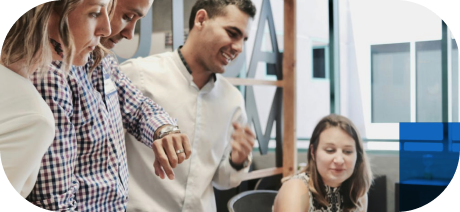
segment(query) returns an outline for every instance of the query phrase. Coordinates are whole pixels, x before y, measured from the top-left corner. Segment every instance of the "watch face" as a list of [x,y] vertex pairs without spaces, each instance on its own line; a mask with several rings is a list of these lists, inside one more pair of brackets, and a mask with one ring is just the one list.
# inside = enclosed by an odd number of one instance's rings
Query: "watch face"
[[173,130],[174,128],[175,127],[168,125],[170,126],[166,126],[162,129],[162,133],[165,133]]
[[249,163],[248,159],[247,161],[246,159],[243,164],[244,167],[247,167]]
[[163,127],[160,132],[159,134],[159,138],[162,138],[172,133],[180,133],[180,131],[178,127],[176,126],[168,125],[164,127]]

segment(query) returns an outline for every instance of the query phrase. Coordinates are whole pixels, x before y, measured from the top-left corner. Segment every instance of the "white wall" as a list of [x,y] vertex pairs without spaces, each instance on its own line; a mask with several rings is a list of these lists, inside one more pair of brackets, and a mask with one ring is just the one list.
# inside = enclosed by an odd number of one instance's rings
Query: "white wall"
[[[139,42],[139,34],[135,34],[131,40],[128,40],[124,39],[115,46],[113,50],[117,55],[123,58],[130,58],[134,55],[138,48]],[[168,51],[172,51],[172,47],[166,47],[165,44],[165,32],[154,32],[156,33],[152,33],[151,41],[150,54],[151,55],[162,53]]]

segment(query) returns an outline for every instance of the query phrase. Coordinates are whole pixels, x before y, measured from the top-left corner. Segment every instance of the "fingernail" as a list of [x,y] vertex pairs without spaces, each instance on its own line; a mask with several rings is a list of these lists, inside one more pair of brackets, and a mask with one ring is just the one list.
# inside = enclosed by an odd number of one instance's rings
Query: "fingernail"
[[171,180],[175,179],[174,178],[174,175],[173,174],[169,174],[171,175],[168,175]]

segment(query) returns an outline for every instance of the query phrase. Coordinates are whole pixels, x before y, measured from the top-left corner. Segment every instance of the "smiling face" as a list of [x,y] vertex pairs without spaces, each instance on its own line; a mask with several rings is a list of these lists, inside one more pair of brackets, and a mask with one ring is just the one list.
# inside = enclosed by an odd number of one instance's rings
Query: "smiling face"
[[355,142],[351,136],[341,129],[337,127],[330,127],[322,132],[319,137],[319,143],[315,154],[312,147],[311,149],[311,153],[316,163],[317,169],[324,183],[329,186],[334,187],[338,187],[353,174],[354,169],[357,159],[356,145]]
[[87,61],[89,55],[99,43],[101,37],[110,35],[110,27],[107,9],[110,0],[85,0],[74,9],[74,10],[69,13],[68,18],[69,28],[72,35],[75,47],[75,52],[73,60],[73,64],[79,66],[84,65]]
[[[229,5],[224,9],[225,13],[209,19],[205,10],[199,10],[196,17],[195,26],[192,30],[199,29],[200,44],[198,49],[196,49],[197,59],[198,64],[205,70],[215,73],[224,73],[224,68],[242,52],[244,43],[247,39],[247,36],[249,24],[249,15],[243,12],[234,5]],[[199,20],[205,20],[202,22]]]
[[118,0],[115,9],[113,16],[110,23],[112,32],[108,37],[102,38],[101,42],[106,48],[111,49],[120,41],[125,38],[129,40],[133,39],[135,26],[138,20],[139,20],[145,16],[149,10],[154,0]]

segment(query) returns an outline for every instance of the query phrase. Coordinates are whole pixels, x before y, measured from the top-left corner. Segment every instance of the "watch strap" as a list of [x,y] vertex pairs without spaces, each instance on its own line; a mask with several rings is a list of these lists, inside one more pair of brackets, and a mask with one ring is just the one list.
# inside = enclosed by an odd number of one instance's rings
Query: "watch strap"
[[247,158],[242,164],[238,165],[234,163],[233,162],[231,159],[231,151],[230,153],[229,162],[232,167],[236,170],[238,171],[242,170],[242,169],[247,167],[249,164],[249,159]]

